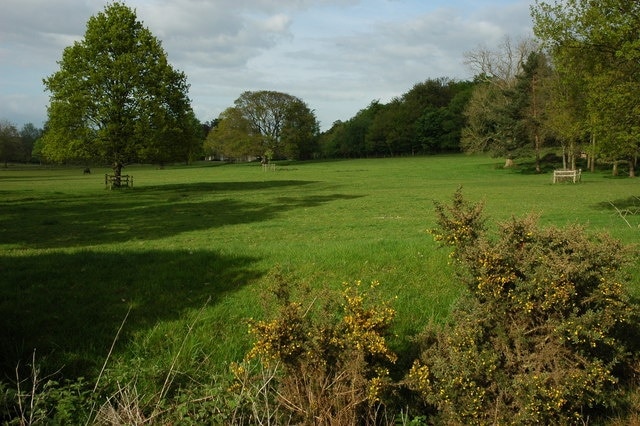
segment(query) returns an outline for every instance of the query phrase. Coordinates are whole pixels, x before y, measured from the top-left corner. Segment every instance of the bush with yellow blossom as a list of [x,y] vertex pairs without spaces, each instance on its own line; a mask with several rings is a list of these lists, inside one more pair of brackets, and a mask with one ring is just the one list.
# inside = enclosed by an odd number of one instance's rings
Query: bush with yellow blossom
[[[386,302],[377,300],[373,293],[378,285],[377,281],[367,285],[359,281],[345,284],[338,307],[327,304],[317,308],[312,300],[304,303],[292,300],[290,286],[281,275],[276,275],[277,287],[274,292],[279,304],[276,315],[272,319],[250,322],[250,331],[256,340],[242,364],[233,366],[239,382],[255,381],[256,377],[247,377],[247,371],[257,363],[261,365],[259,381],[266,376],[268,380],[261,389],[271,389],[271,409],[277,406],[279,413],[274,420],[271,413],[265,415],[280,424],[350,425],[355,424],[376,424],[376,416],[382,411],[384,391],[390,383],[389,368],[396,360],[396,356],[389,348],[385,336],[396,313]],[[265,369],[273,373],[264,375]]]
[[436,407],[441,421],[448,424],[581,424],[621,402],[625,383],[633,364],[633,342],[638,336],[637,315],[621,283],[621,271],[629,256],[622,244],[605,236],[588,236],[582,227],[540,229],[534,218],[513,219],[501,225],[498,235],[493,237],[485,231],[479,205],[467,203],[458,189],[452,206],[436,205],[439,228],[433,231],[436,239],[453,248],[452,256],[461,269],[460,276],[469,291],[455,306],[449,325],[443,328],[432,327],[422,338],[423,349],[408,375],[408,383],[425,401]]

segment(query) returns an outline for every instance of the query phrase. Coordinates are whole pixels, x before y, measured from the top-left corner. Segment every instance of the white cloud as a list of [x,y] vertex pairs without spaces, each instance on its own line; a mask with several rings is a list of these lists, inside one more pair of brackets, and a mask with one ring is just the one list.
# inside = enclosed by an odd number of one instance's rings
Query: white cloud
[[[211,120],[227,107],[245,90],[279,90],[300,97],[314,109],[325,128],[338,119],[346,120],[375,99],[386,101],[405,92],[418,82],[439,77],[468,78],[471,72],[463,66],[463,53],[480,45],[495,46],[507,35],[517,38],[531,30],[527,0],[462,0],[436,1],[412,0],[128,0],[127,4],[136,10],[138,17],[161,40],[172,64],[186,73],[191,86],[190,94],[196,113],[201,120]],[[38,126],[44,120],[47,98],[40,81],[55,71],[64,48],[82,37],[88,18],[102,10],[108,0],[4,0],[0,23],[0,117],[19,122],[26,116]]]

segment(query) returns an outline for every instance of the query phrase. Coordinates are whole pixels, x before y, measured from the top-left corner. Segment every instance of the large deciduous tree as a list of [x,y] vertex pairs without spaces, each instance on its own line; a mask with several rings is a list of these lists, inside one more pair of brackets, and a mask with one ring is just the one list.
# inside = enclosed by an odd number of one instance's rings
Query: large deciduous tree
[[[245,127],[248,140],[252,142],[254,137],[258,137],[260,141],[258,151],[253,155],[263,155],[267,152],[273,153],[274,157],[286,157],[298,159],[304,159],[310,157],[312,151],[316,149],[319,126],[314,112],[300,99],[291,95],[275,91],[246,91],[234,103],[234,108],[239,116],[236,120],[242,120],[237,128]],[[221,117],[221,124],[225,117]]]
[[84,38],[64,50],[58,71],[44,80],[45,87],[51,93],[48,114],[47,130],[44,136],[44,153],[49,159],[58,161],[73,160],[87,161],[98,160],[111,163],[117,179],[125,163],[136,161],[153,161],[162,162],[175,159],[184,160],[192,152],[198,140],[194,117],[187,94],[188,86],[184,73],[175,70],[168,62],[160,41],[138,20],[135,12],[122,3],[115,2],[106,6],[104,10],[88,20]]
[[517,149],[517,144],[513,136],[514,123],[506,112],[509,105],[509,100],[504,91],[497,85],[482,81],[477,84],[465,109],[466,126],[461,131],[461,148],[467,152],[490,152],[496,156],[503,156],[510,158]]

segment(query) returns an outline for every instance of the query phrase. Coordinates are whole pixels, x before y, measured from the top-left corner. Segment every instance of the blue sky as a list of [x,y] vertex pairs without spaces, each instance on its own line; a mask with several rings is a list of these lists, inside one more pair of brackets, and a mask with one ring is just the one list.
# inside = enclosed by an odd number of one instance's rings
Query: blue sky
[[[474,72],[464,64],[464,53],[481,47],[495,49],[508,37],[517,40],[531,36],[530,0],[452,0],[446,1],[402,0],[126,0],[126,4],[135,9],[139,18],[162,42],[172,65],[186,74],[191,87],[189,94],[197,117],[204,122],[215,118],[245,90],[276,90],[300,97],[315,111],[324,131],[335,121],[349,119],[373,100],[387,101],[406,92],[415,84],[430,78],[446,77],[460,79],[472,78]],[[104,9],[106,0],[3,0],[3,11],[0,15],[0,118],[21,125],[30,121],[40,128],[45,121],[48,96],[44,91],[42,79],[56,72],[63,48],[82,38],[88,18]]]

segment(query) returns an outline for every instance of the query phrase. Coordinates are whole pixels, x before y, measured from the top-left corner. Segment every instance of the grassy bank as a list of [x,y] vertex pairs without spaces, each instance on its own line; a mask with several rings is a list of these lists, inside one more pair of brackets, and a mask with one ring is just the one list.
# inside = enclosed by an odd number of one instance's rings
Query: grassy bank
[[[110,374],[125,374],[126,370],[161,381],[169,369],[176,368],[195,374],[199,371],[225,371],[229,362],[240,358],[248,347],[246,318],[263,316],[267,308],[262,298],[271,273],[277,269],[291,280],[316,291],[340,288],[343,281],[378,280],[387,297],[397,297],[396,347],[402,347],[405,337],[419,331],[425,323],[445,317],[462,288],[453,280],[446,252],[438,249],[426,231],[434,225],[433,200],[447,201],[460,184],[469,200],[485,202],[487,215],[496,221],[535,212],[543,225],[584,224],[589,232],[605,231],[628,243],[638,242],[639,216],[627,216],[628,225],[616,209],[637,209],[640,192],[635,179],[611,177],[608,172],[584,173],[582,184],[551,184],[551,173],[537,175],[525,166],[510,170],[501,169],[498,159],[456,156],[380,159],[284,164],[267,173],[257,164],[222,165],[209,163],[186,167],[156,168],[131,166],[125,172],[135,177],[135,188],[114,191],[104,190],[104,169],[92,168],[93,174],[83,176],[81,168],[11,168],[0,170],[0,322],[3,331],[0,358],[3,376],[13,376],[16,365],[26,365],[34,353],[49,373],[62,368],[63,375],[96,377],[126,316],[109,363]],[[640,271],[632,270],[631,291],[640,296]]]

